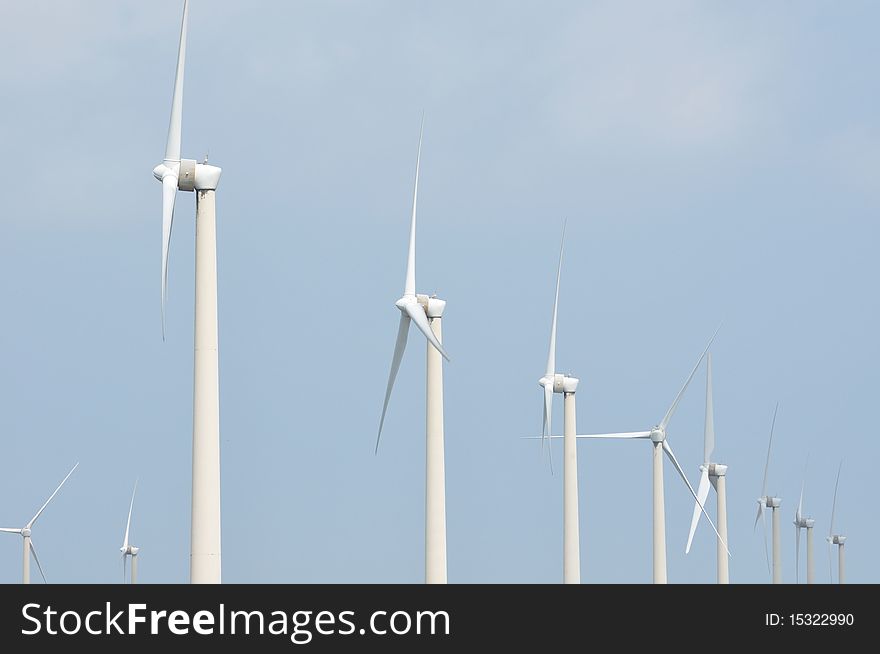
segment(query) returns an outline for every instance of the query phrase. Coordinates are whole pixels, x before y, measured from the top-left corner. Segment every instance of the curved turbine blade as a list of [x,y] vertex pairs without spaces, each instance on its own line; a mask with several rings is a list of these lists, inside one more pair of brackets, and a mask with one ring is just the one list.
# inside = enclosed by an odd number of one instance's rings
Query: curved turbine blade
[[380,422],[377,437],[375,452],[377,453],[388,405],[393,387],[400,365],[406,345],[410,320],[408,316],[401,314],[395,348],[392,360]]
[[686,547],[686,553],[689,553],[697,526],[702,513],[705,502],[709,492],[710,485],[708,468],[704,467],[702,471],[697,493],[697,501],[694,508],[690,530]]
[[796,530],[796,583],[799,583],[799,561],[800,539],[800,534],[801,530],[799,526],[795,524]]
[[166,143],[165,162],[180,162],[183,91],[188,13],[188,0],[185,0],[183,14],[178,54],[173,91],[169,128]]
[[425,311],[421,305],[416,302],[405,304],[405,309],[408,316],[416,326],[425,336],[434,348],[449,362],[449,357],[442,345],[432,330]]
[[805,478],[802,481],[802,486],[801,490],[798,504],[796,510],[796,518],[795,520],[798,524],[801,520],[803,515],[802,510],[803,498],[805,482]]
[[47,583],[47,581],[41,565],[34,546],[32,538],[29,542],[30,550],[37,565],[39,571],[44,582]]
[[699,501],[699,499],[678,462],[668,442],[665,439],[662,444],[663,449],[694,498],[697,502],[702,512],[705,516],[715,532],[719,540],[725,548],[729,557],[730,552],[726,544],[718,532],[713,522],[703,506]]
[[130,526],[133,504],[135,497],[137,486],[137,480],[136,480],[133,491],[130,504],[130,508],[128,514],[127,523],[122,548],[125,549],[129,546],[129,538]]
[[767,484],[769,464],[772,441],[779,404],[777,403],[775,407],[771,425],[770,436],[768,444],[767,457],[766,457],[762,487],[762,497],[767,497]]
[[415,296],[416,292],[415,281],[415,263],[416,229],[417,200],[422,143],[424,123],[424,115],[423,113],[420,127],[419,140],[415,176],[412,209],[411,225],[409,245],[405,283],[404,296]]
[[167,174],[162,178],[163,190],[163,215],[162,238],[162,267],[161,290],[161,304],[162,330],[163,342],[165,339],[165,320],[169,253],[175,202],[178,185],[178,177],[174,174]]
[[715,444],[714,421],[712,382],[712,353],[708,352],[706,356],[707,370],[706,403],[704,433],[704,463],[709,465]]
[[758,500],[758,509],[755,520],[754,524],[753,531],[757,531],[756,530],[758,523],[762,518],[763,514],[764,505],[762,500]]
[[651,434],[651,431],[639,431],[637,432],[631,432],[615,433],[601,434],[577,435],[577,438],[602,439],[643,439],[650,438]]
[[557,271],[555,295],[552,318],[549,350],[547,364],[545,374],[550,377],[555,374],[556,341],[558,304],[561,274],[561,268],[563,257],[566,221],[563,221],[563,229]]
[[59,491],[64,484],[73,473],[80,463],[76,463],[70,471],[42,506],[29,522],[27,523],[26,528],[30,529],[41,514]]
[[665,429],[675,412],[682,396],[692,379],[720,329],[721,324],[716,329],[692,370],[685,383],[676,396],[672,404],[667,411],[663,419],[659,425],[661,429]]
[[833,536],[834,520],[836,508],[836,500],[839,482],[841,467],[842,469],[842,459],[841,461],[838,470],[836,479],[832,506],[831,521],[829,531],[829,537]]

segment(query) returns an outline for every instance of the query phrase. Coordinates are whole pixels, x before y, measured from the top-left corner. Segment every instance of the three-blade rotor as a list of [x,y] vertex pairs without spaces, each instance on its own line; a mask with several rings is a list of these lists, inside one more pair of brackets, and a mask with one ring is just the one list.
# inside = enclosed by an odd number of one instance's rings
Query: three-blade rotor
[[[398,330],[377,436],[375,451],[377,452],[392,391],[406,346],[410,324],[414,323],[430,344],[448,361],[449,357],[442,344],[434,333],[429,320],[426,308],[416,293],[416,227],[418,191],[424,120],[423,116],[420,128],[414,185],[410,231],[404,294],[395,304],[401,313]],[[432,298],[428,298],[426,302],[431,303]]]

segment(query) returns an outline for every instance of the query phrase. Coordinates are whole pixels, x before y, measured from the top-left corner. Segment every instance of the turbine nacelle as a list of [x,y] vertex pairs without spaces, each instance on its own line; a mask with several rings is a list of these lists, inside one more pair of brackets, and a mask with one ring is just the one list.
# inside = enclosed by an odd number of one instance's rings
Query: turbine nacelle
[[828,542],[833,544],[840,545],[844,545],[846,538],[846,536],[840,535],[835,535],[827,538]]
[[542,376],[538,381],[539,386],[546,389],[548,386],[552,388],[553,393],[563,394],[576,392],[577,387],[579,383],[579,379],[564,373],[554,373],[556,374]]
[[428,319],[441,318],[446,306],[446,301],[440,299],[435,295],[417,294],[416,297],[419,303],[424,309]]
[[133,556],[137,555],[139,551],[139,548],[131,545],[120,547],[120,552],[124,555],[128,555]]
[[27,527],[21,529],[20,533],[23,538],[26,538],[31,536],[31,529]]
[[666,439],[666,428],[658,425],[651,429],[650,434],[650,440],[654,443],[663,443]]
[[169,175],[177,178],[177,189],[181,191],[210,190],[216,190],[223,169],[204,163],[198,163],[194,160],[184,159],[180,161],[165,161],[154,168],[152,173],[159,182]]

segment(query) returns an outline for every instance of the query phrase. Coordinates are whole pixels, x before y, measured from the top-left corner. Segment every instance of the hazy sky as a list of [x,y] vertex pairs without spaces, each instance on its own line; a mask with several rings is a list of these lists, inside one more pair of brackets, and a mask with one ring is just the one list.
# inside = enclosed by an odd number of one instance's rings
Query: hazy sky
[[[559,312],[558,367],[579,377],[578,431],[642,430],[659,421],[718,322],[725,321],[713,350],[717,459],[727,464],[732,582],[767,580],[761,537],[752,530],[773,405],[781,402],[768,485],[782,500],[784,579],[794,581],[794,511],[809,452],[805,509],[816,521],[818,579],[827,580],[825,545],[836,464],[844,457],[836,524],[848,537],[848,580],[880,582],[873,546],[880,536],[870,485],[880,450],[873,434],[880,356],[875,266],[880,188],[879,6],[870,2],[505,2],[192,0],[183,123],[183,155],[223,166],[218,208],[224,581],[235,582],[420,582],[424,556],[424,339],[413,333],[393,395],[378,457],[372,452],[399,315],[393,304],[402,292],[419,116],[427,112],[419,212],[417,286],[447,299],[443,338],[452,359],[445,369],[448,566],[450,582],[558,582],[562,576],[562,477],[551,476],[538,444],[519,437],[537,433],[561,219],[569,219]],[[50,582],[118,582],[119,556],[131,486],[141,478],[132,527],[143,582],[188,580],[191,459],[194,197],[179,195],[169,275],[168,341],[160,331],[161,193],[151,171],[164,152],[182,0],[0,2],[0,280],[5,317],[0,323],[0,526],[22,527],[77,459],[82,465],[34,528],[34,541]],[[648,582],[651,578],[651,452],[646,442],[579,445],[581,554],[583,582]],[[714,582],[716,547],[704,522],[690,556],[683,555],[693,502],[668,463],[665,472],[669,580],[673,582]],[[696,485],[701,457],[705,374],[702,368],[669,428],[670,443]],[[0,533],[0,582],[21,579],[20,538]]]

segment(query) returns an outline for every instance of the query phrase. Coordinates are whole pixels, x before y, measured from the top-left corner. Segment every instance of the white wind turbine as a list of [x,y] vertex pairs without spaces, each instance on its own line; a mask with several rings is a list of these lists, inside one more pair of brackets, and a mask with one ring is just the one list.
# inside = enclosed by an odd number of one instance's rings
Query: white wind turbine
[[663,477],[663,453],[667,456],[692,495],[727,551],[726,540],[721,537],[713,522],[706,512],[675,456],[667,439],[667,429],[681,399],[719,330],[717,329],[702,353],[687,379],[661,421],[650,430],[633,432],[587,435],[578,435],[577,438],[598,439],[642,439],[651,441],[653,448],[652,468],[653,472],[653,579],[654,583],[667,583],[664,492]]
[[154,176],[163,183],[162,270],[161,285],[163,340],[165,336],[165,313],[169,248],[177,190],[196,192],[195,312],[191,538],[190,578],[192,583],[221,583],[219,392],[217,300],[216,222],[215,193],[222,172],[220,168],[181,158],[181,136],[183,89],[189,0],[185,0],[167,140],[164,161],[153,169]]
[[132,512],[137,486],[136,480],[133,491],[130,504],[123,543],[120,549],[123,561],[123,583],[125,583],[126,577],[126,567],[127,557],[131,557],[131,563],[130,584],[137,584],[138,557],[139,548],[130,544],[129,538]]
[[826,539],[828,543],[829,579],[833,584],[833,577],[831,557],[831,546],[834,544],[838,545],[838,584],[845,584],[845,547],[846,535],[834,534],[834,520],[836,508],[836,500],[842,462],[841,460],[838,470],[833,498],[831,521],[829,528],[829,534]]
[[404,294],[395,304],[401,315],[377,436],[376,447],[377,452],[390,397],[406,345],[410,323],[414,323],[427,339],[426,390],[426,495],[425,582],[431,584],[444,584],[447,580],[446,547],[445,472],[444,452],[442,359],[450,360],[442,345],[442,331],[441,320],[446,302],[434,296],[416,294],[415,263],[417,201],[424,117],[420,129],[414,186],[409,245]]
[[54,491],[27,524],[22,528],[17,529],[13,528],[0,528],[0,532],[13,533],[19,534],[23,539],[23,584],[30,584],[30,555],[32,554],[45,584],[46,579],[34,546],[32,540],[32,529],[36,521],[78,466],[77,462],[70,471]]
[[762,486],[762,495],[758,500],[758,509],[754,525],[756,529],[759,520],[762,524],[765,555],[768,571],[771,572],[770,560],[767,549],[767,534],[764,508],[772,509],[772,549],[773,553],[772,574],[772,583],[777,584],[782,584],[781,547],[779,517],[779,509],[781,505],[781,498],[767,495],[767,482],[772,441],[778,409],[777,402],[772,419]]
[[814,558],[813,535],[814,520],[805,516],[803,512],[803,501],[805,485],[806,469],[805,470],[805,476],[802,482],[802,487],[796,511],[795,519],[793,523],[796,530],[796,583],[799,583],[799,567],[800,543],[801,529],[806,529],[807,533],[806,539],[807,557],[807,584],[814,584]]
[[579,532],[576,427],[576,416],[575,393],[579,380],[571,375],[556,373],[556,344],[558,304],[562,261],[564,247],[565,225],[563,225],[563,232],[556,277],[556,287],[551,326],[549,351],[545,374],[537,381],[543,389],[543,420],[542,445],[545,438],[549,438],[548,447],[550,462],[552,471],[552,438],[551,434],[552,402],[554,393],[562,393],[564,398],[563,519],[563,581],[567,584],[580,584]]
[[709,351],[706,356],[707,371],[706,401],[704,435],[704,462],[700,465],[701,475],[685,553],[689,553],[697,526],[707,499],[710,485],[716,489],[717,507],[718,537],[716,538],[717,548],[717,583],[722,584],[729,584],[729,553],[726,546],[727,540],[726,474],[728,466],[711,462],[715,444],[712,380],[712,355]]

